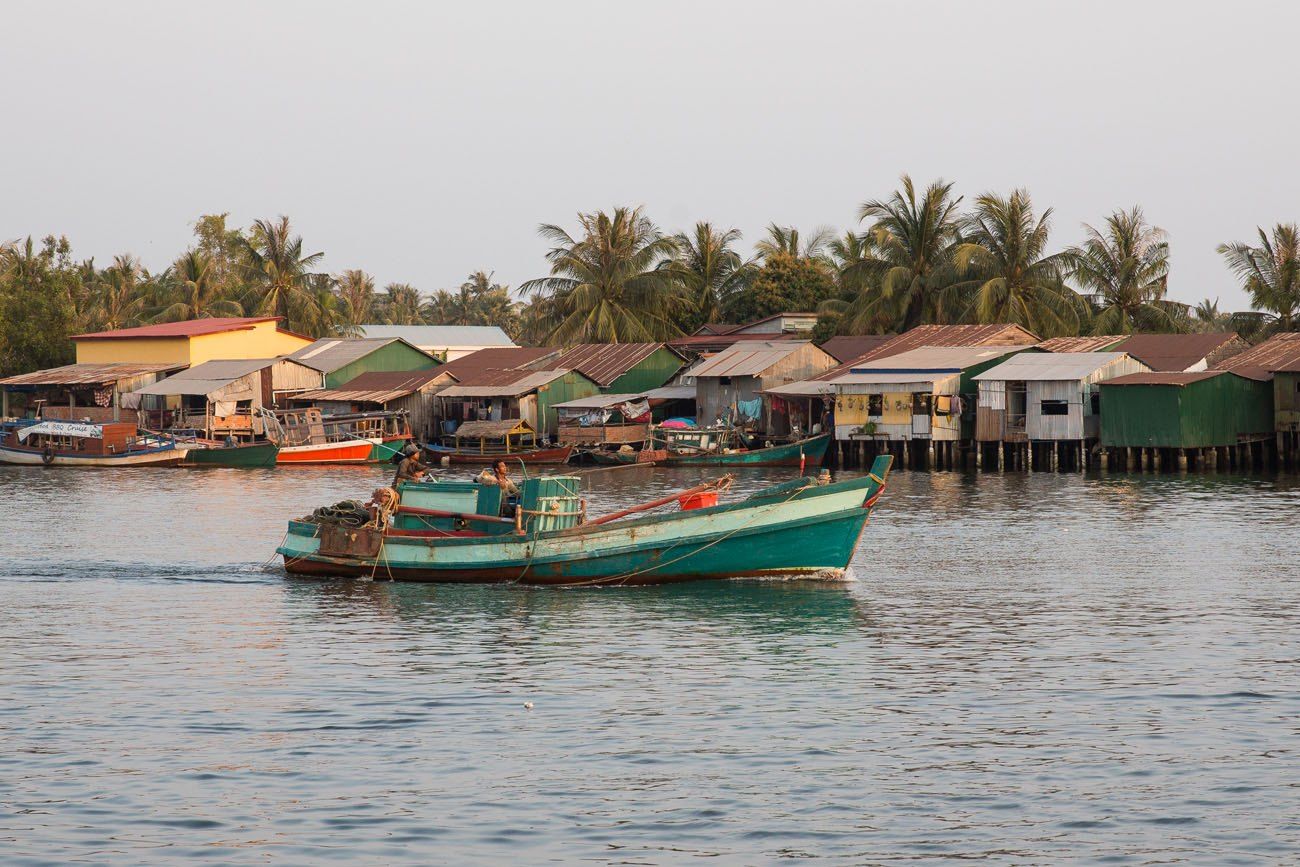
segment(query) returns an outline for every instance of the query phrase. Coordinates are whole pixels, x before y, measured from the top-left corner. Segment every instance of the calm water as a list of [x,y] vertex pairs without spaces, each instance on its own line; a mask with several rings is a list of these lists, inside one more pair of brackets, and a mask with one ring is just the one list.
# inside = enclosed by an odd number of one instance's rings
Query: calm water
[[[758,863],[807,858],[834,865],[982,859],[995,863],[1294,863],[1300,838],[1300,608],[1300,563],[1296,555],[1300,481],[1294,478],[895,474],[846,583],[732,582],[663,588],[555,590],[290,581],[262,569],[290,516],[375,487],[385,470],[46,471],[0,468],[0,858],[5,864],[208,861],[497,864],[560,861],[595,864]],[[607,474],[590,494],[599,508],[693,483],[699,472],[659,470]],[[741,477],[741,492],[789,475],[765,471]]]

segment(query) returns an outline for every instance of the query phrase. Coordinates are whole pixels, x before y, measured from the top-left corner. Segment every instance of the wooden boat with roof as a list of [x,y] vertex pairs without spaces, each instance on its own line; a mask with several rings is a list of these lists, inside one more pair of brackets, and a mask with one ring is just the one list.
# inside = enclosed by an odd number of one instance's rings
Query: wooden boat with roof
[[452,464],[488,464],[500,459],[528,464],[562,464],[567,462],[573,453],[572,445],[549,447],[539,444],[536,433],[528,421],[520,419],[469,421],[461,423],[452,434],[444,438],[441,444],[427,444],[425,451],[435,459],[445,459]]
[[267,422],[267,436],[278,448],[276,463],[282,465],[362,464],[370,463],[375,444],[371,440],[359,437],[350,431],[334,429],[326,424],[319,409],[311,406],[310,408],[262,412]]
[[[290,524],[278,551],[289,574],[439,582],[500,582],[549,585],[630,585],[751,576],[806,574],[843,575],[888,477],[892,458],[880,455],[867,476],[832,483],[827,472],[819,478],[797,478],[731,502],[717,503],[730,484],[730,476],[599,517],[589,518],[577,475],[525,478],[514,514],[502,515],[501,488],[469,482],[404,483],[397,489],[379,489],[369,508],[322,509]],[[656,512],[677,505],[677,511]]]
[[171,436],[139,430],[135,424],[120,422],[98,424],[53,420],[25,420],[17,423],[6,424],[0,434],[0,462],[23,465],[73,467],[174,466],[184,461],[188,449]]

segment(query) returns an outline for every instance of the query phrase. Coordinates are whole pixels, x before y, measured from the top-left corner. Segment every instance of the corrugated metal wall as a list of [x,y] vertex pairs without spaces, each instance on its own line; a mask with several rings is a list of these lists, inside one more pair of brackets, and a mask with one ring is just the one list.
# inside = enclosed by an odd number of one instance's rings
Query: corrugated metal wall
[[1280,372],[1275,374],[1273,382],[1274,395],[1275,429],[1279,431],[1294,431],[1300,428],[1300,374],[1294,373]]
[[558,435],[558,414],[555,408],[556,404],[591,396],[599,393],[599,389],[594,382],[576,371],[571,371],[540,388],[537,394],[537,423],[534,427],[539,436]]
[[406,344],[394,341],[325,376],[325,388],[337,388],[363,373],[378,371],[390,372],[428,369],[437,365],[430,357]]
[[611,394],[636,394],[662,386],[670,380],[683,365],[682,359],[672,351],[661,347],[624,374],[613,381],[610,386],[602,391]]
[[1192,448],[1235,445],[1241,438],[1271,433],[1273,429],[1273,388],[1271,383],[1260,383],[1230,373],[1185,385],[1149,385],[1101,386],[1102,444],[1110,446],[1172,448]]

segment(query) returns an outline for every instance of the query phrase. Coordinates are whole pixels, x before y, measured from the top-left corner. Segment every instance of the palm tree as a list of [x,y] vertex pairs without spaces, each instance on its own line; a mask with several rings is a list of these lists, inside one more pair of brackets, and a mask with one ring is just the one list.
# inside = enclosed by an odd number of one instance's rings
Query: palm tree
[[385,288],[386,295],[382,298],[383,319],[387,325],[422,325],[420,294],[416,288],[407,283],[390,283]]
[[198,250],[190,250],[176,263],[175,274],[182,298],[164,309],[158,317],[159,321],[180,321],[215,316],[240,316],[244,312],[238,303],[221,297],[220,286],[211,259]]
[[844,269],[842,277],[862,288],[845,312],[845,322],[850,333],[864,333],[887,321],[896,330],[907,330],[926,321],[949,322],[957,317],[959,304],[950,291],[954,282],[953,253],[961,239],[958,209],[961,200],[952,196],[952,184],[935,180],[919,197],[911,178],[903,174],[901,186],[889,199],[868,201],[860,207],[859,221],[875,220],[864,235],[868,253]]
[[974,213],[967,219],[966,240],[955,248],[954,259],[958,274],[972,279],[956,287],[970,295],[965,318],[980,323],[1013,323],[1046,337],[1079,334],[1081,299],[1063,283],[1061,276],[1066,264],[1065,254],[1046,254],[1052,209],[1048,208],[1036,219],[1029,193],[1019,188],[1005,198],[989,193],[976,198]]
[[336,279],[337,291],[341,304],[340,312],[347,325],[353,327],[367,324],[371,319],[375,301],[375,285],[373,277],[360,269],[344,270]]
[[295,304],[310,300],[312,296],[308,286],[312,269],[320,263],[324,253],[303,254],[302,236],[292,235],[288,217],[282,215],[277,221],[257,220],[253,226],[250,238],[243,241],[249,270],[260,285],[259,313],[281,317],[287,328],[291,326],[290,314]]
[[767,237],[755,243],[756,254],[761,258],[765,259],[775,254],[784,253],[796,259],[807,259],[821,261],[821,255],[828,244],[832,241],[833,231],[826,227],[819,227],[809,236],[803,239],[797,228],[770,223],[767,229]]
[[104,271],[99,281],[96,294],[95,309],[100,329],[115,330],[134,326],[140,323],[146,300],[140,291],[141,270],[139,261],[129,254],[115,256],[114,265]]
[[675,242],[661,233],[639,208],[623,208],[615,209],[612,213],[578,214],[580,230],[576,238],[556,225],[541,225],[539,234],[555,245],[546,255],[552,267],[549,276],[525,282],[520,291],[535,293],[552,303],[543,307],[550,318],[546,341],[567,345],[583,342],[622,342],[657,341],[681,334],[680,315],[690,310],[690,301],[665,265],[676,252]]
[[678,251],[667,267],[693,300],[695,307],[694,326],[718,321],[723,307],[732,297],[743,290],[753,271],[753,260],[743,260],[732,246],[743,237],[738,229],[716,230],[709,222],[698,222],[692,234],[680,233],[674,238]]
[[1148,224],[1140,207],[1135,206],[1128,211],[1117,211],[1108,218],[1103,232],[1085,223],[1086,237],[1083,245],[1071,248],[1066,252],[1069,276],[1089,295],[1097,311],[1091,322],[1095,334],[1129,333],[1136,330],[1163,331],[1176,330],[1181,306],[1165,299],[1169,267],[1169,247],[1164,231]]
[[446,289],[438,289],[420,306],[420,318],[427,323],[440,325],[447,324],[456,324],[458,297]]
[[1243,243],[1223,244],[1218,247],[1218,252],[1223,255],[1229,267],[1242,281],[1243,287],[1250,297],[1253,309],[1265,312],[1271,316],[1270,329],[1278,331],[1293,331],[1300,322],[1300,228],[1292,223],[1274,225],[1271,236],[1261,227],[1257,228],[1260,244],[1257,248]]

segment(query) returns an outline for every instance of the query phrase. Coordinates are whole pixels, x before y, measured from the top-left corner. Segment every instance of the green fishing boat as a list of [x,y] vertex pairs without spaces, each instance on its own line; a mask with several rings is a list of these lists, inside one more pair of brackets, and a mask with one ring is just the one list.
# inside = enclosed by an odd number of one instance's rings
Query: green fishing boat
[[[397,492],[381,488],[368,508],[349,502],[292,522],[278,551],[289,574],[446,582],[504,582],[551,585],[635,585],[715,578],[793,574],[843,575],[885,483],[893,459],[881,455],[865,477],[831,483],[828,474],[791,480],[732,502],[716,504],[730,477],[589,520],[576,475],[525,479],[514,515],[501,516],[501,488],[465,482],[406,483]],[[654,510],[675,506],[680,510],[663,513]]]
[[183,466],[198,466],[252,468],[271,467],[275,466],[279,449],[273,442],[256,442],[247,444],[187,449]]

